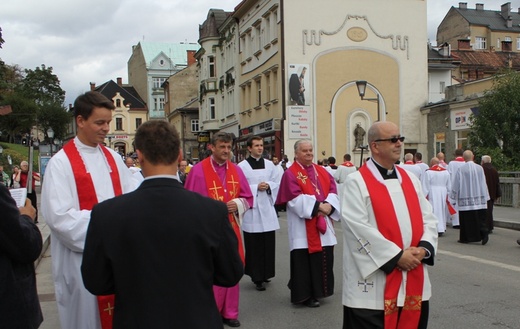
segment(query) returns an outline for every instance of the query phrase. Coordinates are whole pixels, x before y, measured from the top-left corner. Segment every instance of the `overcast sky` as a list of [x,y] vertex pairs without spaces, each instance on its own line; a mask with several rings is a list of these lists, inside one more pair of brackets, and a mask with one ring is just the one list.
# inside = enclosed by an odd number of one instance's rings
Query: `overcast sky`
[[[189,1],[173,0],[15,0],[5,0],[0,6],[0,25],[5,43],[0,51],[0,58],[7,64],[12,65],[17,64],[23,68],[34,69],[42,64],[51,67],[60,80],[61,86],[66,92],[66,104],[72,103],[77,96],[89,89],[89,82],[94,82],[98,85],[111,79],[115,81],[117,77],[123,77],[123,83],[128,83],[127,62],[130,57],[132,46],[141,41],[160,42],[198,42],[198,27],[206,18],[209,8],[216,8],[232,11],[241,0],[193,0]],[[428,0],[428,37],[434,44],[437,27],[451,6],[458,7],[459,0]],[[498,10],[506,0],[482,0],[478,1],[463,1],[468,3],[468,8],[475,8],[475,3],[485,3],[485,9]],[[514,12],[520,7],[520,0],[510,1]]]

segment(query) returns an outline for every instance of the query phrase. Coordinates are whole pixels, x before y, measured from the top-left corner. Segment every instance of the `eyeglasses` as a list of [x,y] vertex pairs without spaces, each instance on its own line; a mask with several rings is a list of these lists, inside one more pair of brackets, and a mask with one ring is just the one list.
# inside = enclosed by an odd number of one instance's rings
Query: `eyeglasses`
[[389,142],[393,143],[397,143],[397,141],[403,142],[405,139],[405,137],[404,136],[400,136],[398,137],[394,137],[383,139],[378,139],[373,142],[391,141]]

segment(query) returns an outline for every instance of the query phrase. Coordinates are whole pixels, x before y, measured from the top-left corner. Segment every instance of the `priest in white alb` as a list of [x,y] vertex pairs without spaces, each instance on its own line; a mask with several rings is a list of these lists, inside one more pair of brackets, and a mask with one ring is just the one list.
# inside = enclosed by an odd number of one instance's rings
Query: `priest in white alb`
[[89,223],[91,210],[95,204],[118,195],[135,190],[136,182],[118,153],[102,145],[108,133],[114,107],[113,102],[98,92],[91,91],[77,97],[74,104],[74,112],[77,128],[77,136],[66,144],[49,162],[46,168],[42,188],[41,211],[51,231],[51,245],[53,276],[61,328],[87,329],[110,328],[114,306],[112,297],[106,296],[98,298],[87,291],[84,287],[80,270],[86,234]]
[[250,156],[238,164],[247,179],[250,188],[253,195],[253,207],[244,213],[242,227],[244,239],[245,251],[245,274],[250,276],[258,291],[262,291],[266,290],[264,283],[269,282],[271,278],[275,276],[275,231],[280,228],[277,215],[274,206],[278,192],[279,186],[279,173],[274,164],[269,160],[262,157],[264,148],[263,143],[263,138],[259,136],[251,136],[247,142],[247,146]]
[[451,182],[450,175],[447,170],[440,166],[440,162],[438,158],[435,157],[431,159],[430,165],[430,169],[424,172],[421,181],[424,194],[432,206],[433,212],[436,216],[438,220],[437,228],[439,236],[442,236],[446,230],[446,224],[453,209],[448,200],[448,195],[451,191]]
[[437,242],[437,218],[433,215],[431,206],[423,194],[420,182],[416,176],[399,167],[394,165],[401,155],[404,140],[396,124],[389,122],[376,122],[369,128],[368,137],[371,159],[355,173],[348,176],[343,188],[343,197],[341,201],[341,212],[344,248],[343,253],[343,328],[369,329],[374,328],[394,329],[399,328],[427,329],[431,287],[428,275],[427,265],[433,265]]

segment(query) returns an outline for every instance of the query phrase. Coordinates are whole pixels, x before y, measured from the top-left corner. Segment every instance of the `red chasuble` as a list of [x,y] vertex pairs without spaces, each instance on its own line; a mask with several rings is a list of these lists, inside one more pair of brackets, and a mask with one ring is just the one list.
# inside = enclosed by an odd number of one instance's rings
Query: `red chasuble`
[[[70,161],[77,189],[78,198],[80,206],[80,210],[91,210],[98,202],[94,185],[90,173],[87,172],[85,165],[78,150],[77,149],[73,139],[62,148]],[[101,325],[103,329],[112,329],[114,302],[114,295],[108,295],[106,296],[97,296]],[[110,175],[115,196],[122,195],[122,188],[117,166],[113,157],[107,149],[103,145],[99,145],[111,169]]]
[[[396,268],[386,277],[386,283],[384,295],[385,315],[385,329],[402,329],[417,328],[420,319],[424,277],[424,270],[422,265],[412,270],[407,272],[406,288],[404,305],[400,314],[398,313],[397,298],[402,280],[402,272]],[[368,189],[378,228],[383,236],[404,250],[402,237],[392,200],[386,186],[376,179],[366,165],[359,169]],[[424,232],[422,212],[419,201],[412,182],[405,170],[396,166],[402,180],[401,185],[410,217],[412,232],[411,246],[417,247]]]
[[[310,253],[322,252],[322,248],[319,228],[318,227],[318,221],[320,216],[315,216],[310,219],[305,220],[309,254]],[[304,195],[305,194],[315,196],[318,188],[319,187],[314,185],[308,176],[306,171],[299,163],[295,163],[288,168],[295,176],[298,184]],[[330,185],[329,174],[323,167],[312,164],[317,174],[317,184],[320,184],[322,191],[326,197],[330,189]],[[323,217],[321,220],[324,221]]]
[[[208,192],[208,196],[213,199],[226,203],[231,200],[239,197],[240,189],[239,176],[235,166],[228,160],[226,164],[226,176],[225,178],[226,186],[224,187],[211,162],[211,157],[208,157],[201,163],[204,174],[206,185]],[[229,212],[228,218],[238,240],[239,254],[244,264],[245,262],[245,256],[240,229],[240,228],[233,214]]]

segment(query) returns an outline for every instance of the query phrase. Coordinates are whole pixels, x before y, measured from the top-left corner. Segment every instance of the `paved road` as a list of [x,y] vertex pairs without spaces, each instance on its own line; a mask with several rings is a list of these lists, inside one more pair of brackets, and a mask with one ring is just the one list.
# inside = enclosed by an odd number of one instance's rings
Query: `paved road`
[[[516,243],[516,239],[520,238],[520,232],[498,226],[513,228],[520,226],[520,209],[504,208],[496,208],[495,215],[497,222],[497,227],[491,236],[488,245],[473,244],[463,245],[456,243],[459,231],[449,228],[445,236],[439,239],[439,250],[434,267],[430,270],[433,286],[433,297],[431,301],[430,328],[479,328],[483,329],[520,328],[520,317],[516,314],[520,308],[520,280],[517,279],[520,271],[520,247]],[[280,213],[281,229],[276,233],[277,243],[276,277],[267,286],[267,291],[257,292],[247,275],[241,280],[240,320],[244,329],[291,328],[341,328],[342,322],[341,284],[342,272],[342,232],[337,224],[338,245],[335,250],[336,260],[335,267],[336,287],[334,296],[322,300],[321,307],[314,309],[291,305],[287,285],[289,266],[289,257],[286,220],[285,213]],[[51,275],[51,256],[48,248],[37,269],[38,288],[45,319],[41,329],[58,329],[59,325]],[[48,229],[43,222],[40,226],[46,236]]]

